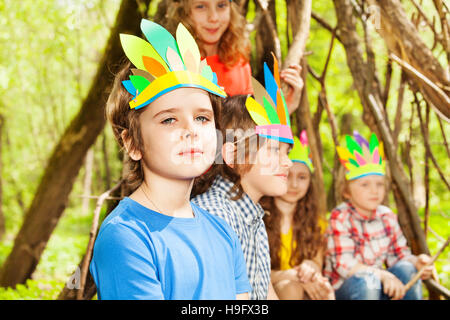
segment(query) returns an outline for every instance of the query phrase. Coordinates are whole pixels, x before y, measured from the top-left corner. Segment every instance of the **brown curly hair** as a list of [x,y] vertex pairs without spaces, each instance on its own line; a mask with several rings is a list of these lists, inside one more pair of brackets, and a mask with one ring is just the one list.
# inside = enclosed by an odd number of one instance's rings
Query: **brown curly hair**
[[[292,244],[293,250],[289,261],[290,265],[295,266],[299,264],[306,259],[313,259],[325,248],[325,238],[319,224],[320,216],[316,203],[317,199],[316,197],[313,183],[311,182],[307,192],[303,198],[298,201],[295,210],[292,227],[293,231]],[[264,220],[268,234],[272,269],[276,270],[280,269],[280,258],[279,254],[281,246],[281,218],[282,214],[276,205],[274,197],[263,197],[260,202],[263,208],[270,213],[264,216]],[[297,245],[294,247],[294,242]]]
[[[132,64],[126,59],[116,76],[106,104],[105,113],[107,119],[111,125],[115,137],[122,151],[124,150],[124,141],[122,135],[125,129],[127,134],[125,138],[129,138],[130,144],[130,151],[139,151],[142,155],[144,152],[144,146],[139,119],[140,114],[146,110],[146,108],[140,108],[136,110],[130,109],[129,102],[134,97],[122,86],[122,81],[127,80],[132,73],[130,68]],[[131,193],[140,186],[144,178],[144,174],[141,160],[136,161],[128,157],[125,164],[127,169],[124,178],[127,183],[127,188]],[[211,102],[214,114],[216,129],[220,129],[220,111],[222,98],[208,92]]]
[[[230,24],[220,39],[218,54],[221,62],[222,62],[229,68],[238,63],[241,58],[248,62],[250,54],[250,43],[245,31],[246,21],[242,15],[238,6],[233,2],[231,2]],[[184,25],[195,38],[203,57],[206,56],[198,36],[195,31],[194,25],[189,17],[192,0],[172,0],[168,7],[166,17],[166,27],[173,35],[180,21]]]

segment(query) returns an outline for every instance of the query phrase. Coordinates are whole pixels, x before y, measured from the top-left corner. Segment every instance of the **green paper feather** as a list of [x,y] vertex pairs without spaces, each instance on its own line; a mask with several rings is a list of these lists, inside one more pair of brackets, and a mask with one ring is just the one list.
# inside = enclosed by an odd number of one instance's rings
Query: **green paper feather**
[[148,80],[143,77],[140,76],[130,75],[130,77],[129,77],[133,85],[138,91],[139,93],[144,91],[144,90],[150,83]]
[[205,65],[202,69],[201,71],[201,75],[207,79],[211,81],[212,81],[213,77],[213,72],[210,66],[209,65]]
[[370,148],[370,152],[373,153],[374,149],[379,146],[379,143],[377,138],[375,134],[373,132],[371,135],[369,144]]
[[354,138],[348,135],[346,137],[347,149],[353,154],[355,150],[359,153],[362,154],[362,150],[360,146],[354,139]]
[[263,97],[263,105],[265,109],[271,123],[272,124],[280,124],[280,119],[279,121],[278,115],[276,111],[273,107],[265,97]]
[[359,167],[360,166],[357,162],[356,160],[350,158],[348,161],[350,162],[348,163],[350,163],[356,167]]
[[283,106],[285,110],[286,118],[286,122],[288,126],[291,126],[290,118],[289,113],[285,99],[283,94],[280,88],[281,99],[282,97]]

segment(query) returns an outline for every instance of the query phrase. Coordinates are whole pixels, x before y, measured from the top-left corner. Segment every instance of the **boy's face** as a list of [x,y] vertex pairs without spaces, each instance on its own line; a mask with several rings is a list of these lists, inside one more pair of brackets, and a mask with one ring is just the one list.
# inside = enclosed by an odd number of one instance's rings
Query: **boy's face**
[[377,175],[371,175],[353,180],[349,182],[348,187],[349,194],[345,195],[352,203],[356,208],[368,213],[374,210],[383,202],[385,194],[385,177]]
[[250,170],[242,175],[242,181],[246,181],[247,186],[251,188],[258,194],[262,196],[280,196],[286,193],[288,186],[288,179],[289,169],[292,165],[292,163],[288,156],[291,145],[271,139],[267,139],[257,152],[255,161]]
[[158,98],[148,106],[139,118],[144,146],[144,154],[140,156],[144,161],[144,166],[154,173],[168,178],[181,179],[192,179],[204,173],[213,163],[217,144],[214,115],[211,101],[207,92],[196,88],[180,88],[169,92]]
[[290,203],[295,203],[304,197],[306,194],[310,185],[311,177],[310,171],[306,165],[302,163],[294,162],[292,167],[289,169],[288,182],[288,189],[286,193],[280,197],[283,201]]
[[230,23],[230,12],[231,8],[229,0],[192,0],[190,15],[190,19],[193,21],[195,31],[200,40],[207,44],[217,44]]

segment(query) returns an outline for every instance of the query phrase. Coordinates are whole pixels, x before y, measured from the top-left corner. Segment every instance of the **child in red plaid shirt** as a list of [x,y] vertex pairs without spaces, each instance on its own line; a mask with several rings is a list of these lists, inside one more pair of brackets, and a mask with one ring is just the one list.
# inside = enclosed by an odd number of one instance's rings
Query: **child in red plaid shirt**
[[[332,211],[327,232],[328,247],[326,256],[324,273],[329,279],[335,290],[336,299],[347,300],[422,299],[422,288],[420,280],[406,292],[404,285],[412,278],[417,271],[430,261],[430,257],[424,254],[416,256],[411,253],[397,220],[397,216],[387,207],[382,205],[385,195],[385,183],[382,145],[379,145],[375,135],[371,135],[370,144],[355,131],[355,139],[347,136],[347,149],[338,146],[338,154],[347,171],[343,194],[346,201]],[[420,279],[430,278],[434,266],[428,266]],[[386,264],[388,269],[383,269]]]

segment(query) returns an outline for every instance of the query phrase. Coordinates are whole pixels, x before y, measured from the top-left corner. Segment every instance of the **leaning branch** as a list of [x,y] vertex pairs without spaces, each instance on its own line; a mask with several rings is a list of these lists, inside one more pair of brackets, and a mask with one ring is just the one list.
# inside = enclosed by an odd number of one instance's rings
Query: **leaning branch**
[[77,300],[81,300],[83,296],[86,280],[88,268],[91,259],[93,248],[98,227],[101,209],[104,202],[109,196],[109,195],[120,187],[124,181],[123,179],[117,183],[113,188],[105,192],[98,198],[95,210],[92,224],[90,232],[90,236],[87,248],[86,254],[83,261],[81,271],[80,288],[77,294]]

